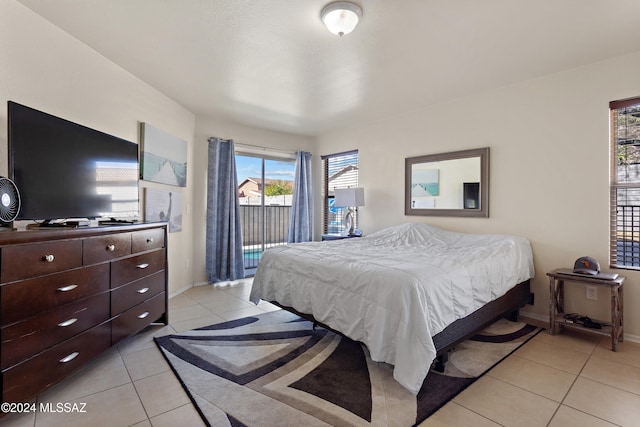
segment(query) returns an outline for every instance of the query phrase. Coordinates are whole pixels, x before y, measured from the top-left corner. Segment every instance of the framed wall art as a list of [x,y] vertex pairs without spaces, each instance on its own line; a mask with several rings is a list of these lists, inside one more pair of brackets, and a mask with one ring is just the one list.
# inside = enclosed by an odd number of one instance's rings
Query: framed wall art
[[164,132],[147,123],[141,123],[141,130],[140,130],[142,146],[141,161],[141,179],[154,182],[182,187],[186,187],[187,165],[187,142]]
[[167,222],[170,233],[182,231],[182,193],[179,191],[173,191],[151,188],[146,187],[145,190],[145,206],[144,210],[146,222]]

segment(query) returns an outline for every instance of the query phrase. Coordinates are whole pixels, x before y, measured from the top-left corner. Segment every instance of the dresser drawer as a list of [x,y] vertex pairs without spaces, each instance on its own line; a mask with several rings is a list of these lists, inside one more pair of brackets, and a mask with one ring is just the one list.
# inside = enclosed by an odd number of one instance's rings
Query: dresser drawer
[[165,311],[165,291],[142,303],[134,307],[113,319],[112,324],[112,346],[122,339],[143,329],[151,323],[159,319]]
[[2,345],[0,368],[4,369],[46,349],[66,340],[109,319],[110,315],[109,308],[110,294],[106,292],[99,295],[61,306],[53,310],[47,311],[33,318],[5,327],[0,330]]
[[4,285],[0,286],[0,323],[4,326],[28,318],[46,310],[99,293],[109,291],[109,264],[103,264],[85,268],[72,270],[47,276]]
[[0,281],[4,283],[54,273],[82,266],[82,240],[63,240],[62,241],[46,242],[34,244],[15,245],[2,248]]
[[45,389],[64,378],[100,353],[108,349],[110,345],[110,323],[105,323],[91,329],[44,352],[22,363],[2,372],[2,387],[3,391],[2,400],[6,402],[25,402]]
[[165,271],[163,270],[115,289],[111,293],[111,311],[113,317],[165,290]]
[[143,230],[132,233],[132,253],[136,253],[154,249],[163,248],[165,244],[164,240],[165,236],[164,228],[159,228],[157,229]]
[[152,274],[165,268],[165,251],[161,249],[151,252],[116,261],[111,264],[111,287],[114,288]]
[[92,237],[84,239],[83,244],[83,265],[89,265],[110,260],[129,255],[131,254],[131,233],[119,233],[117,234],[110,234],[102,236]]

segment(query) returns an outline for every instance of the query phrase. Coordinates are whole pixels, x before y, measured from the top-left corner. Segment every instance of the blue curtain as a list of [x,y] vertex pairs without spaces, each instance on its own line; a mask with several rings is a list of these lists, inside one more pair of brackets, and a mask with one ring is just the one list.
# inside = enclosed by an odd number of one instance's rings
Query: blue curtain
[[210,138],[208,154],[207,216],[206,220],[206,270],[208,281],[212,283],[223,281],[240,279],[244,277],[244,272],[239,204],[239,200],[237,196],[237,180],[234,144],[233,140],[224,140],[217,138]]
[[296,162],[295,181],[293,194],[288,237],[288,243],[312,241],[313,213],[312,182],[311,179],[311,153],[301,151],[297,153]]

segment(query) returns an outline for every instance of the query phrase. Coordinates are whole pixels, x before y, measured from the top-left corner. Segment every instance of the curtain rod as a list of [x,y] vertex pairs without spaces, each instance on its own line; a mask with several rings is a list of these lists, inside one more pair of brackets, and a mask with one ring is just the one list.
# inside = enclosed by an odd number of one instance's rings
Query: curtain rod
[[228,138],[216,137],[214,136],[209,139],[214,138],[219,139],[225,141],[234,140],[234,146],[241,149],[243,148],[250,149],[254,149],[264,151],[271,151],[280,152],[285,154],[294,155],[296,154],[297,150],[294,151],[290,150],[285,150],[273,148],[256,145],[239,142],[233,138]]
[[238,149],[246,148],[249,149],[255,149],[264,151],[268,152],[268,151],[285,153],[286,154],[294,154],[295,156],[296,151],[278,149],[267,147],[249,144],[241,143],[236,143],[235,146]]

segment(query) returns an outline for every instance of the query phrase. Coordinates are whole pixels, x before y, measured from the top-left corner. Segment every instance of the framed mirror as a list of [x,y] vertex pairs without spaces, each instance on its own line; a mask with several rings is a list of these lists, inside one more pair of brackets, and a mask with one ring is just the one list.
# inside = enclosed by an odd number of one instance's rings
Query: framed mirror
[[489,217],[489,147],[482,148],[414,157],[405,158],[405,215],[440,216],[478,217]]

